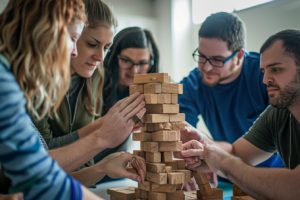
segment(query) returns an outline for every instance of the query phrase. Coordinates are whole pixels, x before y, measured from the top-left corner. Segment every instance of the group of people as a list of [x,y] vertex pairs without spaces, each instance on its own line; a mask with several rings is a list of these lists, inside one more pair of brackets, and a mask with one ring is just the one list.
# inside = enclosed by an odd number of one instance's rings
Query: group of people
[[[158,46],[151,32],[137,27],[130,27],[122,30],[115,35],[118,22],[110,8],[100,0],[10,0],[6,8],[0,16],[0,97],[0,160],[1,164],[0,183],[0,198],[7,199],[101,199],[86,189],[101,181],[108,181],[119,178],[129,178],[138,182],[144,182],[146,171],[144,159],[126,152],[127,142],[129,134],[141,128],[132,117],[141,118],[146,111],[144,97],[138,93],[129,96],[129,86],[133,84],[134,74],[155,73],[159,71],[159,53]],[[217,175],[235,184],[248,194],[258,199],[295,199],[300,196],[298,186],[300,155],[298,137],[300,114],[296,110],[300,102],[300,30],[284,30],[271,36],[263,45],[259,53],[245,51],[245,28],[243,22],[236,16],[230,13],[220,12],[209,16],[201,26],[199,33],[199,46],[193,53],[193,58],[199,65],[183,80],[184,94],[179,96],[180,112],[186,114],[186,129],[180,132],[184,150],[179,155],[186,160],[187,168],[200,172],[206,172],[217,185]],[[196,129],[199,114],[203,117],[213,139]],[[132,164],[139,174],[128,173],[125,167],[130,160]],[[195,181],[185,182],[185,189],[195,189]]]

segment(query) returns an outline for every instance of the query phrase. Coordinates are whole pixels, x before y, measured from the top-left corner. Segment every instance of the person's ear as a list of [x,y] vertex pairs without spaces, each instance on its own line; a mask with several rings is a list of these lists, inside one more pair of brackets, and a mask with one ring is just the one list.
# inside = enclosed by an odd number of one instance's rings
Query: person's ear
[[237,65],[240,65],[242,63],[245,52],[245,50],[244,49],[240,49],[237,54],[237,59],[238,57],[237,61]]

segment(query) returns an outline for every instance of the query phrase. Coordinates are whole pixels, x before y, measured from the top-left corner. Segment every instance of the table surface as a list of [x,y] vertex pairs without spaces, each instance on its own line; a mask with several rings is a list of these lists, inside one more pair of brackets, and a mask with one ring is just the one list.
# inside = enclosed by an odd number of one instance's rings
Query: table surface
[[[108,200],[110,199],[110,195],[107,194],[107,189],[112,188],[126,187],[130,186],[137,187],[138,183],[129,179],[127,179],[123,180],[115,181],[103,183],[97,185],[97,188],[90,188],[90,192],[91,191],[104,199]],[[232,184],[224,182],[219,182],[218,187],[223,189],[223,192],[224,200],[230,200],[232,195]]]

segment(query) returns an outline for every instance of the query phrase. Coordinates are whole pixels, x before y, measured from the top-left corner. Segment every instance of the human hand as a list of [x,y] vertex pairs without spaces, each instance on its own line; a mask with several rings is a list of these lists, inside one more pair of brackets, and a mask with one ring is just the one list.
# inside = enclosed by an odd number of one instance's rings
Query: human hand
[[138,93],[134,93],[134,94],[128,97],[117,102],[109,111],[105,116],[103,123],[100,129],[95,132],[95,133],[103,143],[106,148],[113,148],[118,146],[125,141],[131,132],[135,124],[132,118],[136,114],[138,118],[142,118],[146,110],[144,107],[145,105],[144,97]]
[[106,161],[114,158],[122,154],[123,153],[125,152],[116,152],[114,153],[113,153],[105,157],[97,163],[102,163]]
[[142,127],[138,124],[140,123],[136,124],[135,124],[131,132],[140,131]]
[[194,178],[190,179],[192,180],[186,181],[184,182],[182,190],[183,189],[185,191],[193,191],[197,190],[197,187],[196,182]]
[[213,182],[215,188],[217,188],[218,184],[218,178],[216,173],[206,173],[208,180]]
[[[127,153],[121,153],[120,155],[101,163],[99,163],[95,164],[97,165],[104,171],[106,175],[114,179],[121,178],[128,178],[132,180],[136,181],[140,183],[144,183],[144,181],[146,173],[146,167],[145,160],[142,158],[138,156],[130,154],[131,153],[125,152]],[[131,173],[127,171],[126,167],[129,161],[131,162],[132,167],[136,169],[138,173],[138,174]]]
[[182,130],[181,133],[181,139],[183,143],[185,143],[191,140],[196,140],[198,141],[204,138],[202,133],[191,125],[189,123],[185,122],[184,121],[185,125],[185,130]]
[[15,193],[17,194],[2,195],[0,195],[0,200],[23,200],[23,194],[21,193]]

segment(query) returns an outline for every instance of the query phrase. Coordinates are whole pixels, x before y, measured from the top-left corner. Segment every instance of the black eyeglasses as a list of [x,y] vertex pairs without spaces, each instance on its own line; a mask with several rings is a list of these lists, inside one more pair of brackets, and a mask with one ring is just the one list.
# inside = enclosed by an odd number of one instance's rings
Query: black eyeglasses
[[129,59],[121,57],[122,56],[117,56],[117,58],[118,58],[120,62],[119,63],[119,67],[126,70],[130,70],[135,66],[137,67],[138,71],[144,73],[150,71],[151,68],[154,64],[154,60],[153,62],[152,58],[150,62],[145,62],[135,63]]
[[208,58],[202,55],[199,55],[198,48],[193,52],[193,54],[192,55],[195,61],[199,63],[204,64],[205,64],[208,60],[210,64],[215,67],[222,68],[226,62],[227,63],[230,60],[237,54],[239,50],[234,53],[228,58],[224,61],[212,58]]

